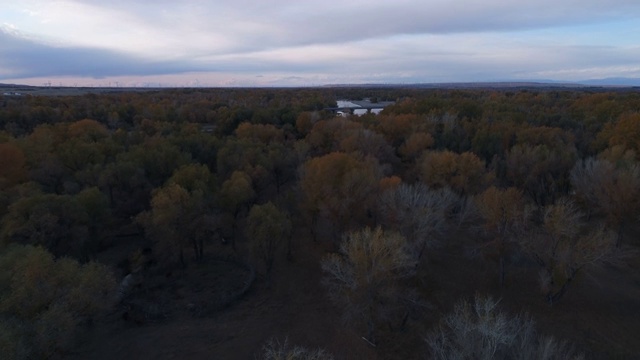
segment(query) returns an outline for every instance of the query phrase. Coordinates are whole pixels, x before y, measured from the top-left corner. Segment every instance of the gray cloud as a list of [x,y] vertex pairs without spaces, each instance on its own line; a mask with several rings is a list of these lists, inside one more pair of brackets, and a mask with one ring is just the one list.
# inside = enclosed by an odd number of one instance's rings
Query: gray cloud
[[16,36],[0,30],[0,79],[23,78],[45,76],[75,76],[101,78],[111,76],[134,75],[155,75],[190,72],[195,71],[213,70],[184,61],[157,61],[109,50],[94,48],[68,47],[56,47],[43,44]]
[[80,2],[117,9],[138,16],[152,26],[174,26],[179,30],[191,29],[214,34],[224,34],[234,44],[228,51],[253,51],[285,46],[297,46],[322,43],[339,43],[406,34],[450,34],[454,33],[515,31],[605,22],[615,20],[640,18],[640,2],[633,0],[562,0],[513,1],[501,0],[443,0],[355,1],[277,0],[265,1],[243,0],[210,2],[204,1],[117,1],[105,2],[94,0],[81,0]]
[[[342,78],[361,82],[426,81],[447,81],[502,80],[513,78],[556,77],[574,79],[585,74],[616,76],[623,74],[640,74],[637,61],[640,56],[640,47],[609,44],[611,36],[628,37],[629,30],[639,30],[640,2],[636,0],[548,0],[526,1],[489,0],[348,0],[273,0],[267,1],[147,0],[67,0],[83,6],[73,8],[77,13],[71,14],[45,0],[23,0],[37,10],[38,4],[54,11],[35,11],[24,30],[18,22],[16,28],[34,35],[33,39],[0,30],[0,80],[48,76],[104,77],[133,75],[142,76],[217,72],[254,77],[261,73],[273,81],[294,82],[311,81],[342,82]],[[579,25],[591,32],[601,26],[602,38],[594,40],[576,30]],[[625,28],[626,33],[607,30],[611,23],[626,21],[634,26]],[[58,45],[54,46],[35,39],[46,35]],[[82,21],[68,23],[71,15]]]

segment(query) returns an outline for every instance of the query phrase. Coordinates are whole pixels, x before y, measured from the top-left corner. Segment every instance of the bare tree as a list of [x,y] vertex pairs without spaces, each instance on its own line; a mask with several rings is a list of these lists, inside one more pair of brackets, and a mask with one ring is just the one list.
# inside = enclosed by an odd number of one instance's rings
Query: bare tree
[[333,356],[325,350],[320,348],[314,349],[310,349],[300,346],[294,346],[289,344],[288,339],[285,338],[284,343],[272,338],[263,346],[261,359],[266,360],[334,360]]
[[380,195],[378,202],[378,210],[381,216],[380,220],[385,227],[400,232],[408,241],[417,258],[421,258],[425,249],[437,243],[448,227],[448,219],[460,202],[460,197],[448,188],[433,190],[422,183],[411,185],[403,184],[387,190]]
[[368,228],[347,234],[344,238],[338,254],[331,254],[322,261],[322,268],[326,274],[324,282],[328,289],[330,298],[344,308],[344,320],[349,321],[361,321],[366,324],[368,341],[375,343],[375,329],[381,322],[388,321],[401,310],[403,294],[400,281],[412,275],[414,271],[416,262],[403,236],[395,232],[385,232],[379,227],[374,230]]
[[439,326],[425,338],[430,351],[431,358],[439,360],[479,360],[510,359],[527,360],[540,359],[553,360],[582,359],[581,355],[576,354],[573,349],[564,342],[545,336],[540,336],[536,334],[534,321],[526,314],[510,315],[500,311],[498,307],[499,301],[489,297],[476,296],[472,305],[467,301],[463,301],[457,304],[452,313],[444,317]]

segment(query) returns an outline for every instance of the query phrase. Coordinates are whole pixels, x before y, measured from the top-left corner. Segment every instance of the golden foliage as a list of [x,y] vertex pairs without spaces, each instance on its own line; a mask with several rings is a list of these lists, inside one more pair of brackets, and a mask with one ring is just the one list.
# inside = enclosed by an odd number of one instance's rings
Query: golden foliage
[[447,186],[461,194],[474,194],[481,190],[491,181],[491,177],[486,170],[484,161],[474,154],[470,152],[466,152],[461,154],[446,150],[447,151],[426,151],[417,163],[420,179],[430,187],[438,188]]
[[69,125],[68,130],[68,134],[70,138],[80,138],[84,140],[93,141],[97,141],[102,138],[108,136],[108,131],[104,125],[95,120],[89,119],[84,119],[75,122]]
[[397,232],[385,232],[379,227],[375,229],[366,228],[362,230],[346,234],[340,247],[340,254],[331,254],[322,260],[322,268],[326,275],[324,279],[329,291],[329,296],[337,303],[343,305],[345,319],[362,321],[367,324],[369,341],[375,342],[373,333],[381,320],[388,319],[398,307],[401,294],[400,280],[412,276],[416,265],[416,259],[408,249],[406,239]]
[[625,148],[634,150],[636,153],[640,153],[640,113],[628,113],[620,116],[618,120],[612,128],[609,138],[609,145],[611,146],[620,145],[625,147]]
[[281,142],[284,138],[284,133],[282,129],[277,129],[274,125],[270,124],[252,124],[247,122],[243,122],[236,128],[235,132],[238,139],[249,139],[254,141],[258,141],[267,144],[273,142]]
[[423,132],[418,132],[410,135],[398,150],[399,154],[405,159],[410,161],[414,160],[427,149],[432,147],[434,143],[434,140],[431,134]]
[[10,143],[0,143],[0,190],[13,186],[25,180],[27,176],[26,158],[22,150],[18,147]]
[[586,268],[598,266],[610,261],[616,260],[620,252],[616,247],[616,238],[613,232],[598,224],[589,224],[585,222],[584,215],[573,201],[566,198],[562,198],[552,205],[543,208],[543,217],[541,227],[538,232],[520,239],[520,243],[525,251],[533,255],[541,268],[540,276],[541,288],[548,302],[553,303],[560,300],[575,277],[579,272]]
[[483,217],[485,229],[490,232],[503,236],[524,226],[530,218],[530,209],[527,205],[521,191],[515,188],[500,189],[495,187],[490,187],[482,193],[473,198],[481,216]]
[[369,157],[361,160],[352,155],[339,152],[334,152],[323,156],[310,159],[303,165],[300,182],[301,188],[305,197],[305,203],[307,210],[316,215],[321,214],[334,221],[334,224],[342,228],[351,220],[361,221],[365,218],[367,210],[373,204],[380,177],[380,173],[377,162]]

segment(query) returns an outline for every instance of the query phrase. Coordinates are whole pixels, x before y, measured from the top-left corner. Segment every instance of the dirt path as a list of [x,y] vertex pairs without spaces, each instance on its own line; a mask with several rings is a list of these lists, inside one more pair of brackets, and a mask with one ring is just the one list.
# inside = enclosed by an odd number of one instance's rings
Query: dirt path
[[155,359],[256,359],[264,343],[271,338],[288,339],[290,343],[310,347],[324,347],[339,359],[399,359],[414,358],[425,351],[422,336],[461,298],[470,298],[477,292],[502,298],[501,306],[508,312],[529,312],[536,321],[539,332],[568,341],[587,354],[587,359],[640,359],[640,259],[635,259],[627,269],[608,267],[576,281],[563,300],[551,307],[544,302],[538,288],[535,270],[522,264],[509,269],[506,289],[497,288],[495,267],[481,259],[465,257],[460,249],[445,249],[429,263],[420,283],[425,299],[432,305],[422,318],[412,320],[407,331],[380,334],[383,342],[376,350],[366,344],[357,330],[342,325],[339,310],[328,301],[321,283],[322,272],[319,266],[319,258],[325,253],[321,246],[304,239],[306,246],[299,246],[293,264],[283,259],[277,263],[269,288],[259,277],[245,297],[227,308],[197,319],[185,313],[162,322],[136,325],[117,318],[97,325],[85,335],[85,343],[68,359]]
[[280,339],[288,338],[290,343],[312,348],[322,346],[336,355],[338,359],[376,359],[375,354],[363,340],[349,328],[342,325],[338,310],[325,298],[324,291],[320,283],[321,273],[317,259],[324,251],[311,245],[306,251],[297,254],[295,262],[290,263],[283,259],[277,264],[269,288],[259,277],[245,296],[235,304],[202,318],[195,318],[183,315],[162,322],[146,324],[140,326],[114,318],[93,328],[85,337],[86,343],[74,354],[69,355],[68,359],[141,359],[255,359],[265,342],[273,337]]

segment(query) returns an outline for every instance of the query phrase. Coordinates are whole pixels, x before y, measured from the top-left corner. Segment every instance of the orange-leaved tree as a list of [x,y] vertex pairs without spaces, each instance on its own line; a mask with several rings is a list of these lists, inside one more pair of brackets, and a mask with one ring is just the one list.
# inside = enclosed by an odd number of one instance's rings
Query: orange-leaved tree
[[426,151],[418,161],[416,165],[419,175],[420,180],[429,186],[434,188],[438,188],[447,186],[462,195],[471,195],[483,190],[491,180],[491,176],[486,170],[484,161],[474,154],[470,152],[466,152],[461,154],[446,150],[447,151]]
[[340,234],[351,225],[366,222],[375,200],[375,194],[378,188],[381,175],[377,160],[370,158],[359,158],[354,155],[338,152],[334,152],[323,156],[313,158],[304,163],[301,170],[300,186],[304,197],[304,205],[312,220],[312,231],[314,231],[317,220],[321,217],[331,222],[334,228],[333,234]]
[[27,177],[26,157],[20,148],[10,143],[0,143],[0,190],[3,190],[24,181]]

